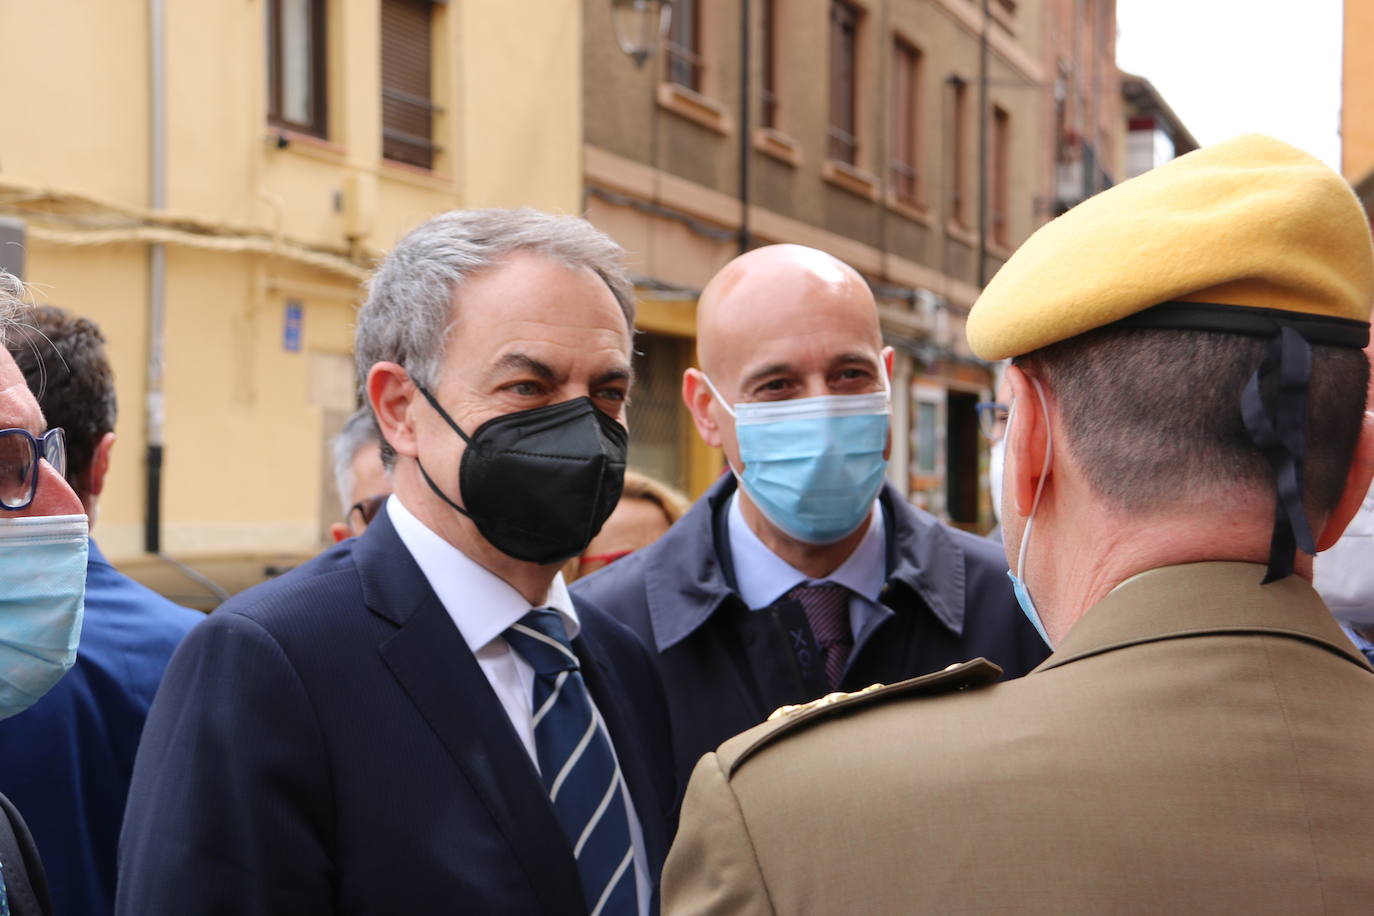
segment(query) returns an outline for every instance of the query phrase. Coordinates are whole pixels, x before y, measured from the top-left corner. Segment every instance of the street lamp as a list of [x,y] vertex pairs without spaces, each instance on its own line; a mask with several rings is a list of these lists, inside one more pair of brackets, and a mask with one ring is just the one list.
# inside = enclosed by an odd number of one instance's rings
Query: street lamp
[[620,48],[635,61],[636,66],[642,67],[646,59],[656,51],[660,37],[667,31],[672,9],[672,0],[611,0],[614,31]]

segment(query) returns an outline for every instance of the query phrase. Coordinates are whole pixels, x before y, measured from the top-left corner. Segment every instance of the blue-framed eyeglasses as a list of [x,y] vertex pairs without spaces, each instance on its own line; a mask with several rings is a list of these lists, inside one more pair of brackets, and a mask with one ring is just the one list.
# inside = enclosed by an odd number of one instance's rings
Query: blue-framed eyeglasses
[[17,428],[0,429],[0,508],[15,511],[27,508],[35,497],[39,474],[38,462],[40,458],[47,461],[59,475],[65,477],[66,469],[66,447],[64,430],[60,427],[52,429],[37,439],[25,429]]
[[979,402],[974,405],[978,415],[980,429],[989,440],[994,443],[1000,440],[1004,433],[1009,412],[1009,405],[997,402]]

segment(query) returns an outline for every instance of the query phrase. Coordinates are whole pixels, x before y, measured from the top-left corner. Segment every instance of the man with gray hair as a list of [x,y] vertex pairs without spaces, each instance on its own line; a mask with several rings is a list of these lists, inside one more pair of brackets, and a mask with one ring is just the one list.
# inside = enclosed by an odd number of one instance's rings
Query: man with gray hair
[[351,415],[332,445],[335,481],[340,501],[342,522],[334,522],[329,529],[335,543],[362,533],[377,514],[392,489],[389,475],[382,458],[382,442],[370,408],[364,405]]
[[624,473],[633,299],[616,244],[582,220],[523,209],[444,213],[411,232],[378,267],[358,319],[356,354],[369,404],[385,442],[395,491],[367,529],[294,571],[232,599],[194,632],[172,661],[144,732],[122,839],[118,913],[230,914],[452,913],[645,914],[657,911],[657,875],[666,852],[676,794],[664,693],[652,661],[631,632],[568,592],[558,572],[563,561],[580,553],[617,503]]

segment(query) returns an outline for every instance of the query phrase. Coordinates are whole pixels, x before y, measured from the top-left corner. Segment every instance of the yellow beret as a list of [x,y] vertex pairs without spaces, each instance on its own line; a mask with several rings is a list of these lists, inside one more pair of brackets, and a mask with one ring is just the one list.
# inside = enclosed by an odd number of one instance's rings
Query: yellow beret
[[992,279],[968,315],[967,338],[974,353],[987,360],[1016,356],[1120,320],[1162,303],[1182,301],[1265,309],[1367,323],[1374,298],[1374,255],[1368,221],[1350,186],[1335,172],[1312,156],[1274,138],[1253,133],[1193,152],[1092,197],[1034,233]]

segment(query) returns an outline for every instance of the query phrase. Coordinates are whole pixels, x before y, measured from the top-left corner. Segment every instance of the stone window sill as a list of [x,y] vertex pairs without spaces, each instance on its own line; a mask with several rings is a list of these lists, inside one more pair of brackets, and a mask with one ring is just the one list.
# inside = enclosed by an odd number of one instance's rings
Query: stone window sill
[[904,200],[889,192],[886,201],[887,207],[895,213],[913,221],[929,227],[933,226],[933,220],[927,206],[916,201]]
[[802,162],[802,153],[800,143],[790,136],[774,128],[757,128],[754,134],[753,143],[755,149],[791,167],[799,167]]
[[822,177],[829,183],[869,201],[876,201],[879,196],[877,178],[870,173],[847,163],[832,159],[827,159],[822,168]]
[[719,103],[686,87],[673,83],[660,83],[657,89],[656,98],[659,106],[677,115],[722,135],[729,135],[733,130],[733,120],[728,111]]

